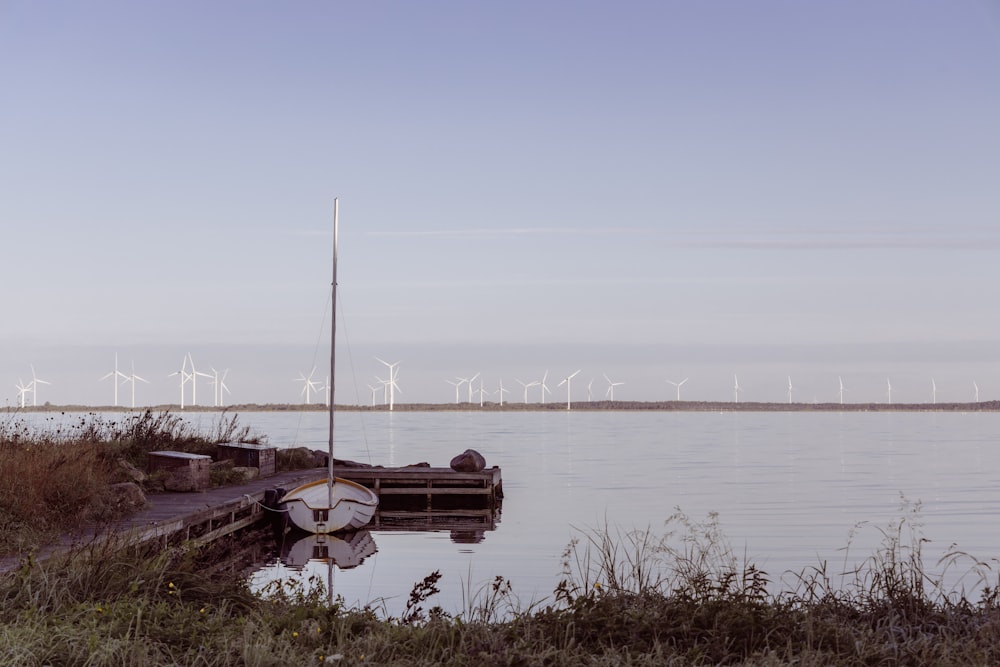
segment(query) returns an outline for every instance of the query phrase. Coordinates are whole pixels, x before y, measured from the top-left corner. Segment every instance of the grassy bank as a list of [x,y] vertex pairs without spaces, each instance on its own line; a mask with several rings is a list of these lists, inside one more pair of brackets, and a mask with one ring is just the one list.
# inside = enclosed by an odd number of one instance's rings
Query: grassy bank
[[146,553],[91,546],[43,563],[27,562],[0,581],[0,665],[298,665],[323,664],[432,665],[986,665],[1000,662],[1000,610],[995,589],[985,589],[976,602],[942,591],[920,561],[919,541],[905,544],[906,522],[886,531],[886,544],[862,566],[836,583],[822,567],[799,573],[791,590],[773,594],[768,574],[749,564],[738,564],[712,519],[700,524],[677,514],[665,534],[603,530],[584,533],[566,549],[564,576],[549,600],[524,608],[503,576],[469,592],[463,609],[453,614],[434,606],[437,572],[414,584],[406,610],[398,617],[385,618],[377,601],[364,608],[349,608],[328,599],[325,584],[275,584],[257,596],[249,590],[238,557],[245,545],[232,541],[201,548],[186,546]]

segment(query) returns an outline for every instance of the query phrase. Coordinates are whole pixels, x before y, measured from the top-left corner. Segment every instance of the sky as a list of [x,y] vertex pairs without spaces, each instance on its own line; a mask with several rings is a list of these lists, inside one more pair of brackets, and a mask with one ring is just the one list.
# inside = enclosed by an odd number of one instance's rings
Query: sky
[[[227,372],[225,403],[304,402],[302,374],[324,383],[328,372],[333,199],[340,207],[335,399],[339,403],[381,402],[387,362],[398,362],[396,402],[454,402],[454,381],[479,375],[488,400],[522,401],[525,384],[547,377],[545,401],[567,401],[567,375],[571,400],[606,399],[611,381],[618,400],[670,400],[680,380],[683,400],[787,401],[818,402],[844,402],[931,402],[1000,400],[1000,186],[1000,3],[996,0],[543,2],[34,2],[2,0],[0,9],[0,250],[0,406],[15,406],[35,371],[38,403],[111,405],[114,367],[149,381],[135,384],[137,406],[180,401],[179,369],[188,354],[200,373]],[[215,387],[199,375],[197,403],[212,405]],[[129,405],[132,386],[119,386],[119,404]]]

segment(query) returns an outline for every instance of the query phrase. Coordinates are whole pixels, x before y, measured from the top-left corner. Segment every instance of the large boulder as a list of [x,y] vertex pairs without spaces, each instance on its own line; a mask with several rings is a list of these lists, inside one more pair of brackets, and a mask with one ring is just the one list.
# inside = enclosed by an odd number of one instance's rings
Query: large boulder
[[110,491],[111,503],[115,510],[120,511],[131,511],[143,507],[146,503],[146,496],[138,485],[132,482],[124,482],[110,485],[109,490]]
[[450,463],[450,467],[457,472],[479,472],[486,468],[486,460],[480,453],[472,449],[467,449],[466,451],[453,458]]

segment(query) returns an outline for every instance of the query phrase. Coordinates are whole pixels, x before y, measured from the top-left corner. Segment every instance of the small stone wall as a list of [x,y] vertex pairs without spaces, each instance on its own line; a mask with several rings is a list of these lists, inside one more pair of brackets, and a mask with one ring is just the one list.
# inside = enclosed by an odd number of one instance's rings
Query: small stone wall
[[149,452],[149,466],[151,475],[160,472],[165,472],[164,487],[166,491],[202,491],[208,489],[210,485],[210,471],[212,460],[210,456],[170,451]]
[[221,443],[216,446],[216,460],[232,460],[235,467],[257,468],[261,477],[270,476],[276,473],[276,447],[247,443],[229,442],[231,443]]

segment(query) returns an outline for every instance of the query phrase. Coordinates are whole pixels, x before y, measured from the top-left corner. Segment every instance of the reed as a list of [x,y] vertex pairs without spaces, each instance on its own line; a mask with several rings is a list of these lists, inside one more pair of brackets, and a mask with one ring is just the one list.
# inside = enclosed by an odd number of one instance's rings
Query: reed
[[109,522],[119,517],[122,510],[110,501],[110,484],[131,481],[125,464],[141,469],[147,469],[149,451],[168,450],[213,454],[216,443],[232,441],[260,442],[262,438],[239,424],[237,416],[222,415],[208,433],[202,433],[179,416],[166,412],[155,413],[148,410],[112,419],[93,413],[72,420],[49,418],[38,424],[30,423],[14,414],[0,419],[0,555],[20,553],[43,544],[62,534],[71,532],[82,524]]

